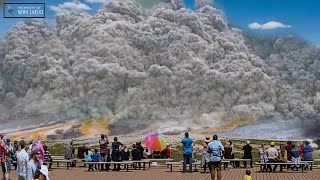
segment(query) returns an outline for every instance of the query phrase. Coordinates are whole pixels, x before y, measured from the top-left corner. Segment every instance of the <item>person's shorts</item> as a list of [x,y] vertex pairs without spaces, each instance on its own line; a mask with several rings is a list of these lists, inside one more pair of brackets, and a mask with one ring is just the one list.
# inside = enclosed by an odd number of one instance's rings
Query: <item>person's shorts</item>
[[2,167],[2,172],[7,173],[9,173],[11,170],[11,160],[7,160],[5,163],[1,163]]
[[209,167],[210,171],[212,169],[215,170],[213,169],[217,169],[221,170],[221,161],[217,162],[209,162]]

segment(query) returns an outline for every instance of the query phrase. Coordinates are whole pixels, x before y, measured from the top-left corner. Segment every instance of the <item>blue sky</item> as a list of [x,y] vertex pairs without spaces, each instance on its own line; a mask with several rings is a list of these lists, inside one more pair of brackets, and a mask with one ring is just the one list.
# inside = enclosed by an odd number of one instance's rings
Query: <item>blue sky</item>
[[[251,32],[260,36],[267,36],[279,34],[294,34],[307,40],[320,45],[320,0],[215,0],[216,5],[224,11],[230,23],[246,31]],[[103,6],[101,3],[92,3],[106,1],[108,0],[7,0],[6,2],[12,3],[13,2],[42,2],[46,3],[46,20],[51,21],[55,19],[55,15],[65,9],[78,8],[79,11],[85,11],[89,13],[93,13]],[[22,19],[9,19],[3,18],[3,12],[1,12],[0,23],[0,38],[4,36],[7,30]],[[184,0],[186,7],[191,8],[195,6],[195,0]]]

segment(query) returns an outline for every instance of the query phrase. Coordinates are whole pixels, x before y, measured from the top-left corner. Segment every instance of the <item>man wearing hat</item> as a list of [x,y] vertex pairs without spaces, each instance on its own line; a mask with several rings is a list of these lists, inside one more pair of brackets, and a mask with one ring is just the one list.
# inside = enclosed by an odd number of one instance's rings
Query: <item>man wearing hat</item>
[[217,179],[220,180],[221,180],[221,161],[223,156],[224,148],[221,142],[219,140],[218,142],[218,137],[217,135],[213,135],[213,141],[208,144],[208,148],[207,151],[210,155],[209,170],[210,168],[211,175],[211,179],[214,180],[215,180],[215,175],[217,170]]
[[[278,155],[278,151],[275,147],[274,148],[275,144],[274,142],[271,142],[271,147],[270,147],[267,149],[268,159],[269,162],[276,162],[278,161],[277,159]],[[275,168],[271,169],[271,165],[267,165],[267,172],[269,169],[270,173],[272,170],[275,172],[277,167],[277,165],[274,165],[274,167]],[[282,171],[282,168],[281,169]]]
[[208,136],[206,136],[203,141],[201,150],[202,150],[201,166],[204,168],[204,172],[202,173],[206,173],[207,162],[208,164],[210,161],[210,156],[208,152],[207,151],[208,144],[212,141],[212,140],[213,139]]
[[[246,145],[244,147],[243,145],[242,151],[243,149],[244,153],[243,159],[251,159],[250,164],[250,168],[253,168],[252,163],[253,163],[252,158],[252,148],[250,144],[250,141],[246,141]],[[245,160],[244,163],[245,168],[247,167],[247,163]]]

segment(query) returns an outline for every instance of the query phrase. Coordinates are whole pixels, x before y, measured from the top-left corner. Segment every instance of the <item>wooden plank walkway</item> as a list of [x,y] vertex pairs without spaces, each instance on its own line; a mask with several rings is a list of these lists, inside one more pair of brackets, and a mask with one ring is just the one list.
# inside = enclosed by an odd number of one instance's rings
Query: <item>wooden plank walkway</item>
[[[145,170],[132,170],[128,172],[123,170],[119,172],[112,172],[114,171],[104,172],[96,171],[92,172],[88,172],[86,168],[70,168],[70,170],[66,170],[64,167],[56,168],[48,173],[51,180],[68,180],[72,179],[81,180],[89,180],[87,179],[102,180],[108,179],[117,180],[211,180],[209,173],[203,174],[199,172],[187,173],[183,173],[179,172],[180,167],[174,167],[174,172],[168,172],[171,170],[164,167],[151,167],[151,169]],[[251,169],[253,180],[320,180],[320,168],[314,168],[311,172],[310,170],[303,173],[300,171],[292,171],[280,173],[281,172],[269,173],[258,173],[259,168],[256,167]],[[229,169],[222,171],[222,180],[243,180],[246,168],[237,169]],[[11,180],[17,180],[16,173],[14,170],[11,173]]]

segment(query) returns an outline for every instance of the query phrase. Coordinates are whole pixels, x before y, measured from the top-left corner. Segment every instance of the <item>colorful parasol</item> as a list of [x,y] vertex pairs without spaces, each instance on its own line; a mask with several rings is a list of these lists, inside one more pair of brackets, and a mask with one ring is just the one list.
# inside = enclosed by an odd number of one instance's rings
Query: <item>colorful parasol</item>
[[167,144],[167,142],[164,136],[158,133],[152,133],[154,134],[150,134],[145,138],[144,142],[147,147],[153,151],[161,151],[166,148]]

